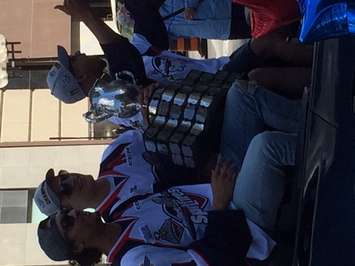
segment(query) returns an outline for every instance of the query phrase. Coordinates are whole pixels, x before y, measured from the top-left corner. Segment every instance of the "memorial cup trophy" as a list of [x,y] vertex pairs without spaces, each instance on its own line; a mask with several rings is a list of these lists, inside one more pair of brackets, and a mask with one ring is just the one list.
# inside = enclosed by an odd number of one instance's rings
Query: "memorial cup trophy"
[[[93,123],[113,118],[119,118],[130,126],[144,130],[144,143],[147,152],[154,153],[178,166],[191,169],[200,168],[210,157],[213,153],[217,153],[219,148],[220,134],[223,122],[224,102],[227,91],[237,76],[226,72],[220,72],[213,74],[194,70],[180,83],[165,86],[161,85],[157,86],[150,97],[147,109],[148,116],[145,124],[142,113],[142,105],[138,102],[139,89],[132,74],[126,71],[121,73],[113,79],[109,75],[104,75],[96,81],[89,94],[91,109],[83,115],[87,121]],[[126,78],[122,79],[122,73]]]
[[226,93],[232,83],[238,76],[225,72],[220,72],[213,74],[193,70],[180,84],[159,87],[152,93],[148,107],[148,126],[145,131],[144,136],[145,145],[147,151],[166,156],[176,165],[188,168],[200,168],[210,157],[213,153],[217,153],[219,148],[220,132],[223,123],[224,103]]
[[[136,84],[133,74],[127,71],[122,71],[113,79],[109,74],[103,74],[100,79],[97,80],[89,93],[90,108],[88,112],[83,115],[86,120],[91,123],[95,123],[112,118],[120,119],[124,125],[137,128],[142,128],[144,125],[143,117],[141,113],[141,109],[142,107],[138,100],[139,88]],[[126,78],[122,78],[123,75]]]

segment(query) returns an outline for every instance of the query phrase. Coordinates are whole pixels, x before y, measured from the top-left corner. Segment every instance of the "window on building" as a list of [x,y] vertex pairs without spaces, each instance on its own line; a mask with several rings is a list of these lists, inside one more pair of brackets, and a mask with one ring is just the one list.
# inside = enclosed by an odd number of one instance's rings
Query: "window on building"
[[25,189],[21,190],[0,190],[0,223],[4,224],[17,223],[26,223],[31,222],[32,201],[34,190],[32,189]]

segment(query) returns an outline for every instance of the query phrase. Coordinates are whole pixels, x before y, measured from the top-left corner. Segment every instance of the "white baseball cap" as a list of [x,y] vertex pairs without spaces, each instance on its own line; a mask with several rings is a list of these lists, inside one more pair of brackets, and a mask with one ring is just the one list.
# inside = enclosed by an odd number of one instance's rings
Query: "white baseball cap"
[[61,46],[57,46],[58,56],[58,62],[52,67],[48,73],[47,78],[47,83],[52,95],[65,103],[74,103],[86,97],[86,96],[77,80],[71,72],[70,62],[70,58],[65,48]]
[[46,174],[45,180],[39,185],[35,192],[34,196],[34,200],[37,206],[41,212],[48,216],[52,215],[59,211],[61,207],[60,200],[58,196],[49,185],[49,181],[48,183],[49,178],[53,178],[54,174],[54,170],[53,169],[49,169]]

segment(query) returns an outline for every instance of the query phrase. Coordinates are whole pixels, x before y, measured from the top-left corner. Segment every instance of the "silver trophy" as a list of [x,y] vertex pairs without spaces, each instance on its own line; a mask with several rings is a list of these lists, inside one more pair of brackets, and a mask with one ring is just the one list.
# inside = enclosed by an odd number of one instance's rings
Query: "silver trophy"
[[[88,96],[90,101],[90,110],[83,115],[86,120],[91,123],[96,123],[108,119],[112,120],[116,124],[120,124],[126,126],[143,127],[144,123],[143,116],[141,112],[142,107],[138,99],[139,90],[132,73],[127,71],[124,71],[117,74],[114,80],[109,74],[103,74],[101,78],[96,81]],[[130,82],[119,77],[123,75],[127,76],[133,81]]]
[[219,136],[222,125],[224,108],[224,99],[227,91],[236,78],[234,74],[224,72],[220,72],[213,74],[197,71],[191,71],[187,77],[179,84],[157,87],[150,98],[148,107],[149,115],[149,123],[144,133],[145,146],[147,151],[160,154],[167,157],[176,165],[183,166],[187,168],[195,168],[204,164],[212,153],[218,149],[219,145]]

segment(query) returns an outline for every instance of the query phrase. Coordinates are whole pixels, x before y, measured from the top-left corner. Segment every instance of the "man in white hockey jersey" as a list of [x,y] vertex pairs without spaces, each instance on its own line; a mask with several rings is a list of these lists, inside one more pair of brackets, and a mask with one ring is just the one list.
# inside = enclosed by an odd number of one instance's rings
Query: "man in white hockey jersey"
[[[102,223],[97,213],[90,214],[82,211],[63,211],[46,219],[40,223],[38,230],[39,243],[44,252],[53,260],[74,260],[83,265],[92,265],[97,262],[103,253],[107,255],[110,263],[123,266],[149,265],[160,266],[172,265],[197,266],[209,265],[216,266],[245,266],[248,260],[264,260],[269,257],[276,243],[270,233],[274,230],[277,219],[277,212],[285,190],[286,176],[283,169],[284,165],[295,165],[295,154],[288,152],[296,147],[296,135],[277,132],[264,132],[255,137],[249,147],[242,167],[235,185],[236,174],[231,163],[219,161],[211,176],[212,184],[173,187],[163,192],[134,197],[124,203],[118,203],[113,206],[106,223]],[[243,193],[253,188],[256,193]],[[262,167],[262,171],[256,166]]]
[[61,169],[56,176],[53,169],[48,170],[44,181],[40,184],[35,193],[34,199],[41,212],[47,215],[52,215],[62,208],[69,209],[73,208],[77,209],[94,208],[104,217],[109,213],[112,202],[123,201],[136,195],[151,193],[155,191],[155,186],[158,181],[154,166],[147,162],[143,157],[145,151],[142,133],[138,130],[127,130],[111,143],[105,150],[103,154],[98,177],[95,180],[92,175],[76,173],[70,173]]

